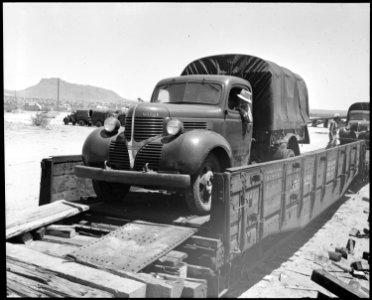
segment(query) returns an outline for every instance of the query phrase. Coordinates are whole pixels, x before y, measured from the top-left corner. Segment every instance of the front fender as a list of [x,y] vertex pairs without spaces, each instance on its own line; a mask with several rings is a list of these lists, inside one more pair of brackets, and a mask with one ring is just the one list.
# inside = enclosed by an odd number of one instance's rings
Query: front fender
[[202,163],[210,152],[213,151],[219,160],[225,160],[220,162],[222,166],[229,167],[230,165],[232,153],[231,148],[229,144],[224,137],[215,132],[206,130],[192,130],[181,135],[173,139],[165,138],[161,139],[163,147],[159,170],[162,171],[178,171],[185,174],[195,174],[199,169]]
[[102,128],[97,128],[90,133],[86,139],[83,145],[82,152],[83,160],[84,164],[90,166],[104,168],[104,162],[108,157],[110,142],[123,132],[124,131],[120,131],[115,134],[109,134]]

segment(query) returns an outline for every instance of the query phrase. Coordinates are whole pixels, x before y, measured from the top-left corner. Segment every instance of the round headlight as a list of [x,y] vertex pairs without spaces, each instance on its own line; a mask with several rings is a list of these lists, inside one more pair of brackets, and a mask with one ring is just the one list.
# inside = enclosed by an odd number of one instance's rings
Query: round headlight
[[167,134],[172,135],[176,135],[180,133],[183,129],[183,125],[182,122],[176,119],[171,119],[167,124],[166,128]]
[[118,130],[120,126],[120,122],[116,118],[112,117],[110,117],[106,119],[104,123],[104,127],[107,132],[112,132]]

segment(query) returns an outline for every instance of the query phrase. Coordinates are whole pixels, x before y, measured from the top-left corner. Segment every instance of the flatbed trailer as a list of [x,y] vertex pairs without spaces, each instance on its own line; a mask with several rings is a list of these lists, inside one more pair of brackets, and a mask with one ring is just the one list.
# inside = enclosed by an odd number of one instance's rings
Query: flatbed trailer
[[272,250],[276,243],[304,227],[341,198],[357,177],[366,178],[369,173],[369,153],[363,140],[328,149],[315,151],[292,158],[228,169],[223,173],[214,174],[212,207],[210,215],[202,216],[191,215],[177,195],[133,189],[125,201],[121,203],[100,202],[96,200],[90,180],[79,178],[74,175],[74,167],[83,164],[80,155],[50,157],[42,160],[39,207],[32,212],[19,217],[6,227],[7,251],[7,295],[24,296],[123,297],[220,297],[227,293],[232,284],[231,278],[239,275],[250,261]]

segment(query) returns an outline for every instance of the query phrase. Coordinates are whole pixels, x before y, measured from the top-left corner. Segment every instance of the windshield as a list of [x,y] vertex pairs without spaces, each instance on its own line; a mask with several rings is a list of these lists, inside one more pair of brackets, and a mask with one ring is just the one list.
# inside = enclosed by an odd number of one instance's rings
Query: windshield
[[370,112],[368,111],[351,111],[350,114],[350,120],[362,120],[369,121],[370,119]]
[[186,83],[175,83],[159,86],[157,88],[155,92],[153,97],[152,102],[171,103],[184,103],[207,104],[218,104],[220,100],[221,92],[222,89],[220,85],[214,83],[200,82],[197,83],[193,82],[188,82]]

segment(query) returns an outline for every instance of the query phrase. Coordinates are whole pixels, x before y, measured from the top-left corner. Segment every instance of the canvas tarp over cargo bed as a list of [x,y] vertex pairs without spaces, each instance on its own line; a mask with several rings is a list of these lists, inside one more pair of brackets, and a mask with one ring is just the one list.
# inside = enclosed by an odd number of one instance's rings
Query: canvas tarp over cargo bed
[[206,74],[231,75],[243,78],[251,83],[253,91],[253,106],[254,130],[270,130],[293,129],[305,126],[309,118],[308,94],[305,82],[300,76],[274,63],[250,55],[230,54],[205,57],[191,62],[183,71],[180,75]]

